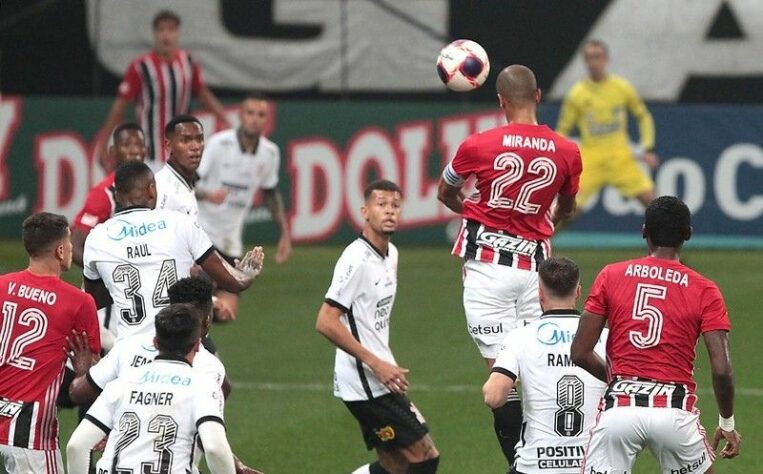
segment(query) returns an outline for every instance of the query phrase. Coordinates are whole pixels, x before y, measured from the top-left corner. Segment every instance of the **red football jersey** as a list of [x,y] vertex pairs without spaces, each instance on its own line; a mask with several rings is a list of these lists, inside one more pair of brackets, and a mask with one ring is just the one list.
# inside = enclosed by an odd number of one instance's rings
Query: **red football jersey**
[[458,185],[471,176],[475,176],[477,193],[465,200],[463,207],[464,224],[453,250],[454,255],[498,263],[529,268],[529,261],[524,265],[515,257],[523,255],[535,264],[547,256],[547,241],[553,234],[554,228],[551,218],[550,208],[558,194],[574,196],[578,191],[582,162],[577,145],[543,125],[520,124],[512,123],[468,137],[460,146],[456,155],[443,173],[444,180],[452,185]]
[[72,227],[79,229],[88,234],[97,224],[107,221],[113,215],[115,207],[115,203],[113,191],[115,172],[112,172],[90,190],[83,206],[72,222]]
[[607,359],[610,376],[640,377],[660,382],[683,384],[693,393],[695,389],[693,373],[698,338],[703,333],[717,330],[730,331],[730,324],[724,300],[715,283],[677,261],[648,257],[607,265],[597,276],[585,305],[585,311],[606,317],[608,324]]
[[0,444],[30,449],[56,449],[58,445],[57,436],[56,401],[63,376],[66,356],[63,350],[66,344],[65,337],[71,334],[72,329],[87,332],[91,350],[95,353],[100,352],[100,335],[95,304],[90,295],[56,277],[36,275],[27,270],[0,276],[0,299],[2,306],[0,333]]
[[144,54],[133,61],[128,67],[118,90],[118,97],[131,101],[137,101],[136,118],[144,131],[150,151],[153,155],[146,158],[166,162],[168,155],[163,143],[163,131],[165,124],[177,115],[189,113],[192,95],[198,93],[205,84],[201,68],[186,51],[180,49],[170,61],[165,60],[154,51]]

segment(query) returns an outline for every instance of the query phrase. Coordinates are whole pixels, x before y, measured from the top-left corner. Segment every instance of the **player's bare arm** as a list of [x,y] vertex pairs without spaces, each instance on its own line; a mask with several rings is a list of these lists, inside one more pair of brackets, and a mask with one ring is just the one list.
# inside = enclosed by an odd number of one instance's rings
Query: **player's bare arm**
[[87,278],[84,278],[84,290],[92,296],[98,309],[106,307],[112,303],[112,298],[102,279],[95,280],[91,280]]
[[728,343],[728,336],[726,331],[710,331],[703,334],[704,340],[709,354],[712,376],[713,388],[721,419],[718,427],[714,433],[712,447],[716,451],[721,440],[725,439],[726,443],[721,452],[722,458],[732,458],[740,454],[741,436],[735,429],[733,420],[734,406],[734,389],[733,372],[730,359]]
[[496,409],[506,404],[508,395],[513,389],[515,385],[515,380],[505,374],[497,372],[492,372],[487,381],[483,386],[482,392],[483,390],[484,401],[487,406],[492,409]]
[[241,259],[236,267],[231,266],[215,251],[209,254],[200,264],[202,268],[217,284],[219,288],[230,292],[237,293],[243,291],[249,287],[262,270],[264,257],[264,252],[262,247],[255,247]]
[[584,311],[580,319],[577,331],[573,340],[571,347],[571,357],[573,362],[580,367],[584,369],[598,379],[607,382],[607,375],[606,364],[603,358],[594,352],[594,348],[605,326],[606,320],[603,316]]
[[285,214],[285,209],[282,196],[279,190],[274,188],[263,190],[263,196],[265,204],[271,214],[274,222],[279,226],[280,234],[276,256],[276,263],[283,263],[287,261],[291,253],[292,248],[290,234],[287,220]]
[[116,163],[113,162],[113,158],[107,152],[109,139],[108,138],[114,128],[121,120],[129,103],[127,99],[118,96],[113,102],[106,119],[99,133],[99,142],[97,158],[104,170],[109,171],[115,167]]
[[197,187],[195,190],[196,199],[200,200],[204,200],[217,205],[222,204],[225,200],[228,194],[228,190],[224,188],[209,191],[201,189]]
[[555,226],[568,221],[573,218],[576,212],[576,195],[558,195],[556,206],[552,217],[552,221]]
[[91,366],[97,361],[97,357],[90,351],[86,334],[77,334],[74,330],[72,336],[67,338],[68,347],[67,354],[72,363],[75,373],[75,378],[69,386],[69,398],[76,404],[85,404],[93,401],[97,398],[101,391],[100,387],[94,387],[91,381],[88,379],[87,374]]
[[87,234],[80,229],[76,227],[72,227],[71,231],[72,251],[72,262],[81,267],[83,266],[83,259],[86,236],[87,238]]
[[370,368],[374,374],[389,390],[399,393],[405,393],[408,389],[408,383],[406,375],[409,370],[387,362],[379,358],[360,344],[340,321],[340,317],[344,314],[341,310],[324,302],[319,311],[316,323],[316,330],[336,346],[347,353],[358,359]]
[[216,117],[220,124],[220,128],[225,129],[232,127],[225,113],[224,109],[219,101],[206,84],[204,84],[199,91],[198,95],[198,99],[206,109],[210,110]]
[[438,200],[455,213],[460,214],[463,212],[463,204],[464,196],[460,187],[455,186],[448,184],[441,176],[438,187]]

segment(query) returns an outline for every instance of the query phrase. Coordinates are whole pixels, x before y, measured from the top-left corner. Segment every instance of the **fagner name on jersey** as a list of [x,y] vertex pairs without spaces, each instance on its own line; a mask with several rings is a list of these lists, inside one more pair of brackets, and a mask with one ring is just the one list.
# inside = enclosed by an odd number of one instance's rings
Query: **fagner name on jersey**
[[8,294],[13,295],[39,303],[43,303],[51,306],[55,304],[57,300],[57,294],[51,291],[33,287],[22,284],[19,285],[14,282],[9,282],[8,289]]
[[145,392],[132,390],[130,393],[129,403],[136,405],[146,405],[167,406],[172,405],[173,393],[169,392]]
[[505,147],[522,148],[529,148],[541,151],[556,152],[556,147],[554,141],[543,137],[528,137],[520,135],[510,134],[503,135],[502,145]]
[[679,271],[658,266],[635,264],[629,264],[625,272],[625,276],[654,279],[677,284],[688,288],[689,283],[688,274]]

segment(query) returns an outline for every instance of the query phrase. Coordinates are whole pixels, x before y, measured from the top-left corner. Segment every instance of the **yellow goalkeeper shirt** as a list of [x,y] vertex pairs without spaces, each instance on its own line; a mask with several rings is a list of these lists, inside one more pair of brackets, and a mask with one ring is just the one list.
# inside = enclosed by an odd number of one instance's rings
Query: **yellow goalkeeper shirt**
[[578,128],[582,146],[586,148],[619,147],[629,147],[627,110],[637,119],[640,137],[640,146],[646,150],[651,150],[654,146],[655,134],[654,123],[651,115],[631,84],[625,79],[619,76],[610,74],[602,82],[595,82],[589,79],[581,80],[572,87],[563,102],[557,126],[557,132],[568,137],[574,127]]

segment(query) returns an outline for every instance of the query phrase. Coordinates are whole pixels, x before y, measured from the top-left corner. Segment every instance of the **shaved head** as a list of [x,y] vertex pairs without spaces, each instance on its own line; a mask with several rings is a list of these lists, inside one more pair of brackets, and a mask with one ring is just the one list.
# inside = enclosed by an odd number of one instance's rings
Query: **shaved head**
[[511,65],[502,70],[497,77],[496,85],[497,93],[507,102],[517,105],[524,104],[529,102],[534,103],[536,100],[537,82],[534,73],[528,67],[521,65]]

